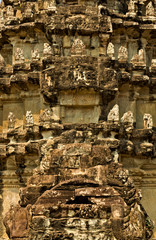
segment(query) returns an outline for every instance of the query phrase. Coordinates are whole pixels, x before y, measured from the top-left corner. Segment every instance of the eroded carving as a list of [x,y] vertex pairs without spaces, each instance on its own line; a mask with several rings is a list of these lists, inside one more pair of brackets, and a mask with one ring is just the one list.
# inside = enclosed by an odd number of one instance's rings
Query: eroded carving
[[152,1],[150,1],[146,6],[146,16],[154,16],[155,15],[155,11]]
[[34,123],[34,121],[33,116],[31,111],[27,111],[26,114],[26,124],[29,125],[33,125]]
[[132,63],[143,63],[144,64],[145,63],[144,50],[142,49],[140,49],[138,53],[139,54],[134,55],[132,59],[131,60]]
[[119,107],[117,103],[110,111],[107,118],[108,121],[114,121],[118,122],[119,120]]
[[48,44],[50,43],[44,43],[44,47],[43,52],[44,56],[47,56],[52,55],[52,49],[50,45]]
[[107,51],[107,55],[112,58],[114,58],[114,46],[111,42],[108,44]]
[[51,110],[47,109],[45,109],[40,115],[39,121],[42,122],[50,122],[51,120],[52,114]]
[[121,61],[127,61],[128,59],[128,52],[126,47],[122,46],[119,48],[118,55],[118,60]]
[[130,111],[129,111],[125,113],[124,114],[121,119],[121,122],[129,123],[133,124],[134,120],[133,119],[133,113]]
[[14,128],[15,126],[16,119],[14,114],[12,113],[14,112],[9,112],[8,117],[8,128]]
[[73,43],[71,50],[71,55],[74,55],[72,56],[77,55],[85,55],[86,51],[86,48],[82,40],[78,39],[76,39]]
[[14,17],[14,11],[11,5],[8,5],[6,8],[6,15],[9,19],[10,18]]
[[31,54],[32,58],[32,61],[36,61],[40,60],[40,57],[39,50],[37,49],[33,50],[32,50]]
[[153,115],[145,113],[143,117],[144,123],[144,128],[147,129],[151,129],[153,127],[153,123],[152,116]]
[[25,58],[24,60],[24,58],[23,49],[19,48],[16,48],[15,53],[15,63],[24,63]]
[[48,2],[48,10],[51,11],[56,11],[56,0],[51,0],[53,1]]

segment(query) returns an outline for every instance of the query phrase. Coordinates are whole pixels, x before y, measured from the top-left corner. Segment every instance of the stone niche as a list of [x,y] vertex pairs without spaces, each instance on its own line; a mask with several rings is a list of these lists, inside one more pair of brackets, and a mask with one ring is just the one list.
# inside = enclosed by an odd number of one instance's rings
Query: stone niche
[[98,123],[101,111],[100,106],[100,95],[99,93],[92,90],[82,89],[84,90],[79,90],[61,91],[60,94],[59,98],[60,106],[60,113],[61,119],[63,123],[84,123],[82,124],[89,123]]
[[35,97],[31,98],[30,97],[26,99],[25,99],[24,103],[25,111],[25,116],[27,111],[31,111],[32,115],[33,115],[34,123],[38,123],[39,121],[40,104],[40,99],[39,97]]
[[16,120],[15,123],[15,127],[21,126],[23,123],[23,103],[21,102],[15,101],[13,102],[12,100],[11,104],[9,101],[3,104],[3,127],[5,130],[8,126],[8,116],[11,111],[14,115]]
[[155,113],[156,108],[156,104],[155,100],[154,102],[144,102],[143,100],[139,100],[138,102],[137,100],[137,107],[136,105],[137,111],[136,121],[137,125],[136,125],[139,129],[143,128],[143,119],[142,121],[144,114],[144,113],[148,112],[148,114],[151,114],[153,119],[154,127],[156,123],[156,117],[154,113]]
[[12,64],[12,58],[13,52],[13,48],[11,44],[5,44],[1,50],[1,53],[4,59],[5,63],[7,66],[11,66]]

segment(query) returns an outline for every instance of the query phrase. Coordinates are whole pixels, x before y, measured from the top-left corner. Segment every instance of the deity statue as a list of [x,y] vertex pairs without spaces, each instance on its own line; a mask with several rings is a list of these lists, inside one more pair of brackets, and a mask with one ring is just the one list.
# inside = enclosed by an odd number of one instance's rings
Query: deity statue
[[26,114],[26,124],[29,125],[33,125],[34,123],[34,121],[33,116],[31,111],[27,111]]
[[111,58],[115,57],[114,56],[114,46],[110,41],[107,48],[107,55]]
[[24,62],[24,58],[23,49],[19,48],[16,48],[15,55],[15,62],[23,63]]
[[117,103],[110,111],[107,117],[108,122],[109,121],[118,122],[119,120],[119,107]]
[[153,123],[152,116],[153,115],[145,113],[143,117],[144,123],[144,128],[147,129],[151,129],[153,127]]
[[119,48],[118,55],[118,60],[121,61],[127,61],[128,59],[128,52],[126,47],[122,46]]
[[8,117],[8,128],[14,128],[15,127],[15,123],[16,121],[15,116],[13,112],[9,112]]
[[82,40],[78,39],[76,39],[73,43],[71,50],[71,55],[85,55],[86,49],[85,45]]

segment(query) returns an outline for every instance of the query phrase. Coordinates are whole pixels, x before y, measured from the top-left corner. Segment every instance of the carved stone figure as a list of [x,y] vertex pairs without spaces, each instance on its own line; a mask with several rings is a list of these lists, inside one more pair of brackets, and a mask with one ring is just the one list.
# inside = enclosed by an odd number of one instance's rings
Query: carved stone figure
[[110,111],[107,117],[108,122],[109,121],[118,122],[119,120],[119,107],[117,103],[115,106],[114,104],[114,106]]
[[123,117],[121,118],[121,122],[122,122],[126,131],[128,135],[128,137],[131,133],[134,127],[133,124],[134,123],[133,114],[131,111],[127,111],[129,112],[124,113]]
[[145,62],[144,50],[142,49],[140,49],[138,53],[139,61],[140,62]]
[[14,128],[15,126],[16,119],[14,114],[12,113],[14,112],[9,112],[8,117],[8,128]]
[[85,45],[82,40],[78,39],[76,39],[73,43],[71,50],[71,55],[85,55],[86,51],[86,49]]
[[34,121],[33,116],[31,111],[27,111],[26,114],[26,124],[29,125],[33,125],[34,123]]
[[52,113],[49,109],[45,109],[40,115],[39,120],[41,122],[50,122],[52,114]]
[[107,50],[107,54],[110,58],[114,58],[114,45],[110,42],[108,45]]
[[23,63],[25,59],[24,58],[23,49],[19,48],[16,48],[15,53],[15,62],[19,63]]
[[145,63],[144,50],[142,49],[140,49],[138,53],[139,54],[134,55],[132,59],[131,60],[132,63]]
[[26,4],[24,14],[25,17],[33,17],[33,8],[32,10],[33,6],[31,3],[32,2],[26,2]]
[[133,119],[133,113],[130,111],[129,111],[125,113],[124,114],[121,119],[121,122],[126,123],[131,123],[133,125],[134,120]]
[[135,5],[135,0],[130,0],[128,4],[128,12],[129,10],[128,14],[132,16],[135,16],[136,15],[136,11],[134,10],[136,10]]
[[151,63],[151,67],[156,67],[156,59],[152,59]]
[[150,1],[146,6],[146,16],[154,16],[155,15],[155,11],[152,1]]
[[122,46],[119,48],[118,55],[118,60],[121,61],[127,61],[128,59],[128,52],[126,47]]
[[48,2],[48,10],[53,11],[57,10],[56,9],[56,0],[50,0],[52,1]]
[[50,45],[48,44],[50,43],[44,43],[44,46],[43,53],[45,56],[52,55],[52,49]]
[[78,82],[81,81],[86,81],[87,80],[86,77],[86,72],[81,69],[80,68],[79,66],[78,68],[74,69],[73,74],[74,76],[74,80]]
[[152,59],[150,69],[149,67],[150,71],[155,71],[156,69],[156,59]]
[[6,16],[10,18],[11,16],[11,18],[14,17],[14,11],[11,5],[8,5],[6,8]]
[[147,129],[151,129],[153,127],[153,123],[152,116],[153,115],[145,113],[143,117],[144,123],[144,128]]
[[33,50],[32,50],[31,54],[33,62],[34,61],[38,61],[40,59],[39,50],[37,49]]

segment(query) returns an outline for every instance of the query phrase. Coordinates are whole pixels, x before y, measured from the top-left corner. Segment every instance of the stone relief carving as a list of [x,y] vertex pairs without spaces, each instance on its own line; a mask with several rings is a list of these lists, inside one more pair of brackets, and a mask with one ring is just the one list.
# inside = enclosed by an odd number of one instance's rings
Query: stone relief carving
[[76,39],[73,43],[71,50],[71,55],[85,55],[86,53],[86,49],[85,45],[82,40],[78,39]]
[[119,107],[117,103],[110,111],[107,117],[107,120],[110,121],[118,122],[119,120]]
[[129,111],[125,113],[124,114],[121,119],[121,122],[125,123],[129,123],[133,125],[134,120],[133,119],[133,113],[130,111]]
[[48,10],[52,11],[56,11],[56,0],[51,0],[53,1],[48,2]]
[[144,50],[142,49],[140,49],[138,53],[139,54],[134,55],[132,59],[131,60],[132,63],[145,63]]
[[35,61],[36,61],[40,60],[39,50],[37,49],[31,51],[32,60]]
[[133,114],[131,111],[127,111],[129,112],[124,113],[123,117],[121,118],[121,122],[124,124],[125,128],[126,131],[128,135],[131,134],[132,131],[134,127],[133,124],[134,123]]
[[114,58],[114,47],[113,43],[110,42],[108,45],[107,50],[107,54],[110,58]]
[[151,64],[151,68],[155,68],[156,66],[156,59],[152,59]]
[[76,81],[86,81],[87,80],[86,77],[86,72],[85,71],[81,71],[81,69],[77,69],[73,71],[74,79]]
[[26,114],[26,124],[29,125],[33,125],[34,123],[34,121],[33,116],[31,111],[27,111]]
[[52,114],[51,110],[47,109],[46,109],[40,114],[39,121],[42,122],[50,122],[51,120]]
[[13,112],[9,112],[8,117],[8,128],[14,128],[15,126],[16,119],[15,116]]
[[156,68],[156,59],[152,59],[151,64],[151,66],[149,68],[150,72],[154,72],[153,71],[155,72]]
[[6,8],[6,16],[10,18],[11,16],[11,18],[14,17],[14,11],[11,5],[8,5]]
[[127,15],[135,16],[136,14],[135,0],[130,0],[128,4],[128,11],[129,11]]
[[145,113],[143,117],[144,123],[144,128],[147,129],[151,129],[153,126],[153,122],[152,115],[150,114]]
[[127,61],[128,59],[128,51],[126,47],[122,46],[119,48],[118,55],[118,60],[121,61]]
[[155,11],[152,1],[150,1],[146,6],[146,16],[154,16],[155,15]]
[[140,49],[138,53],[139,62],[145,62],[145,58],[144,51],[143,49]]
[[15,62],[20,63],[24,63],[25,58],[24,60],[24,58],[23,49],[19,48],[16,48],[15,53]]
[[44,43],[44,46],[43,53],[45,56],[52,55],[52,49],[50,45],[48,44],[50,43]]
[[24,16],[29,17],[33,17],[33,7],[32,3],[28,2],[26,2],[25,11],[24,12]]

